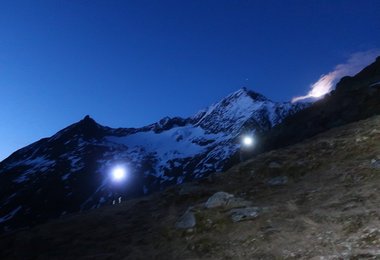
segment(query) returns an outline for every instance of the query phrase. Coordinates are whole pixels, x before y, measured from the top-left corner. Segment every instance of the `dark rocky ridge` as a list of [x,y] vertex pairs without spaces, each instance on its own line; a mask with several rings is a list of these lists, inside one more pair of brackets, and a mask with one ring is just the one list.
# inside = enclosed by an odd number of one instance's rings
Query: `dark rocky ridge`
[[257,152],[267,151],[273,149],[296,143],[332,128],[367,118],[373,115],[380,114],[380,57],[378,57],[375,62],[365,68],[352,78],[348,76],[341,79],[338,83],[335,90],[328,94],[322,99],[314,103],[307,108],[285,119],[283,123],[274,127],[271,131],[262,134],[260,138],[261,142],[260,148]]

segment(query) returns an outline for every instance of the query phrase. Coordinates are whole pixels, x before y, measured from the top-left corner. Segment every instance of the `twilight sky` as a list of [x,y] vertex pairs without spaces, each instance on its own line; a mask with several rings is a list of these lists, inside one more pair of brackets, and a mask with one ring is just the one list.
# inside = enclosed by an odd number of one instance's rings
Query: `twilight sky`
[[380,0],[351,1],[347,0],[272,1],[224,0],[160,0],[112,1],[78,0],[32,0],[28,1],[8,0],[0,3],[0,161],[16,150],[41,138],[49,136],[89,114],[99,123],[113,127],[137,127],[152,123],[165,116],[188,116],[244,86],[261,93],[275,101],[287,101],[297,96],[306,95],[312,84],[336,74],[335,70],[340,69],[354,60],[355,66],[379,54],[380,42]]

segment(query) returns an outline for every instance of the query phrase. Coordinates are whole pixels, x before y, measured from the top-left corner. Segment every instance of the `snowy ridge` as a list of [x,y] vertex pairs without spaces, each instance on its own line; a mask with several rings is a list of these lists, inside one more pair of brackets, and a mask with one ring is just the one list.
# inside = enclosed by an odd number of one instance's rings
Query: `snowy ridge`
[[288,102],[274,102],[255,92],[243,88],[238,91],[228,96],[221,101],[211,106],[197,124],[203,128],[211,132],[224,132],[233,135],[239,134],[241,129],[248,120],[253,119],[257,121],[258,127],[266,130],[281,122],[290,113],[298,110],[302,108],[302,106],[298,107]]

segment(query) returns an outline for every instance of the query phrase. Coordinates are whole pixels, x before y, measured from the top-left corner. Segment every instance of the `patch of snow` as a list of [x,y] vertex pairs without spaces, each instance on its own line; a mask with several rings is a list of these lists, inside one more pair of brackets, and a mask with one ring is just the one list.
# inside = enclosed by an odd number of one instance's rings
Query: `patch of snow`
[[72,173],[68,173],[64,175],[60,178],[64,181],[66,181],[69,177],[71,174]]
[[377,82],[376,82],[368,86],[371,87],[380,86],[380,81],[379,81]]
[[[169,166],[168,161],[174,159],[189,158],[201,153],[205,152],[208,146],[202,146],[195,143],[193,141],[202,137],[207,137],[207,139],[219,139],[224,138],[219,134],[209,134],[205,133],[205,130],[200,127],[188,126],[176,127],[160,133],[156,133],[152,131],[144,132],[140,132],[122,137],[109,136],[105,138],[109,143],[121,144],[129,148],[128,155],[134,153],[137,155],[143,156],[149,154],[155,154],[159,161],[157,167],[158,171],[162,167]],[[175,164],[176,168],[181,165],[178,161]]]
[[23,160],[12,164],[12,167],[29,166],[31,167],[15,179],[13,181],[16,183],[21,183],[26,181],[30,179],[30,175],[35,173],[38,172],[42,172],[55,165],[55,161],[53,160],[46,159],[45,157],[41,156],[37,157],[36,158]]
[[76,171],[77,171],[83,168],[84,166],[84,164],[80,162],[81,160],[81,158],[76,156],[71,156],[68,158],[71,162],[71,170],[75,172]]
[[179,176],[177,179],[177,184],[182,184],[184,180],[184,177],[183,176]]
[[13,197],[14,198],[17,194],[18,193],[14,193],[12,194],[6,198],[5,202],[0,206],[0,208],[5,205],[9,204],[9,203]]
[[6,215],[2,217],[0,217],[0,223],[4,222],[12,218],[13,218],[13,217],[22,207],[23,206],[19,206]]

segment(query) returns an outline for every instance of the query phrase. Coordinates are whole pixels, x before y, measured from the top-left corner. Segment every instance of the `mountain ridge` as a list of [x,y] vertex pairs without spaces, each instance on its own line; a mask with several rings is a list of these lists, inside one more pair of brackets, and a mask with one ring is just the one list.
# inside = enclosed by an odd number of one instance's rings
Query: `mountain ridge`
[[[9,229],[23,222],[27,225],[33,225],[66,213],[95,208],[111,203],[115,196],[130,197],[139,196],[173,185],[204,177],[211,173],[224,171],[239,161],[240,139],[241,134],[267,131],[287,116],[302,109],[306,106],[287,102],[274,102],[255,92],[242,88],[189,118],[166,117],[155,123],[139,128],[112,128],[99,124],[88,115],[51,136],[40,140],[17,151],[0,163],[0,206],[5,212],[0,218],[0,226]],[[116,189],[110,178],[110,172],[114,166],[119,164],[127,165],[130,177],[124,186]]]
[[344,77],[337,83],[336,88],[329,93],[324,98],[313,103],[308,107],[298,113],[286,118],[282,124],[275,127],[268,132],[257,137],[261,140],[261,145],[257,152],[258,153],[281,147],[299,142],[329,129],[366,118],[380,113],[380,57],[377,57],[375,61],[366,67],[354,76],[348,76]]

